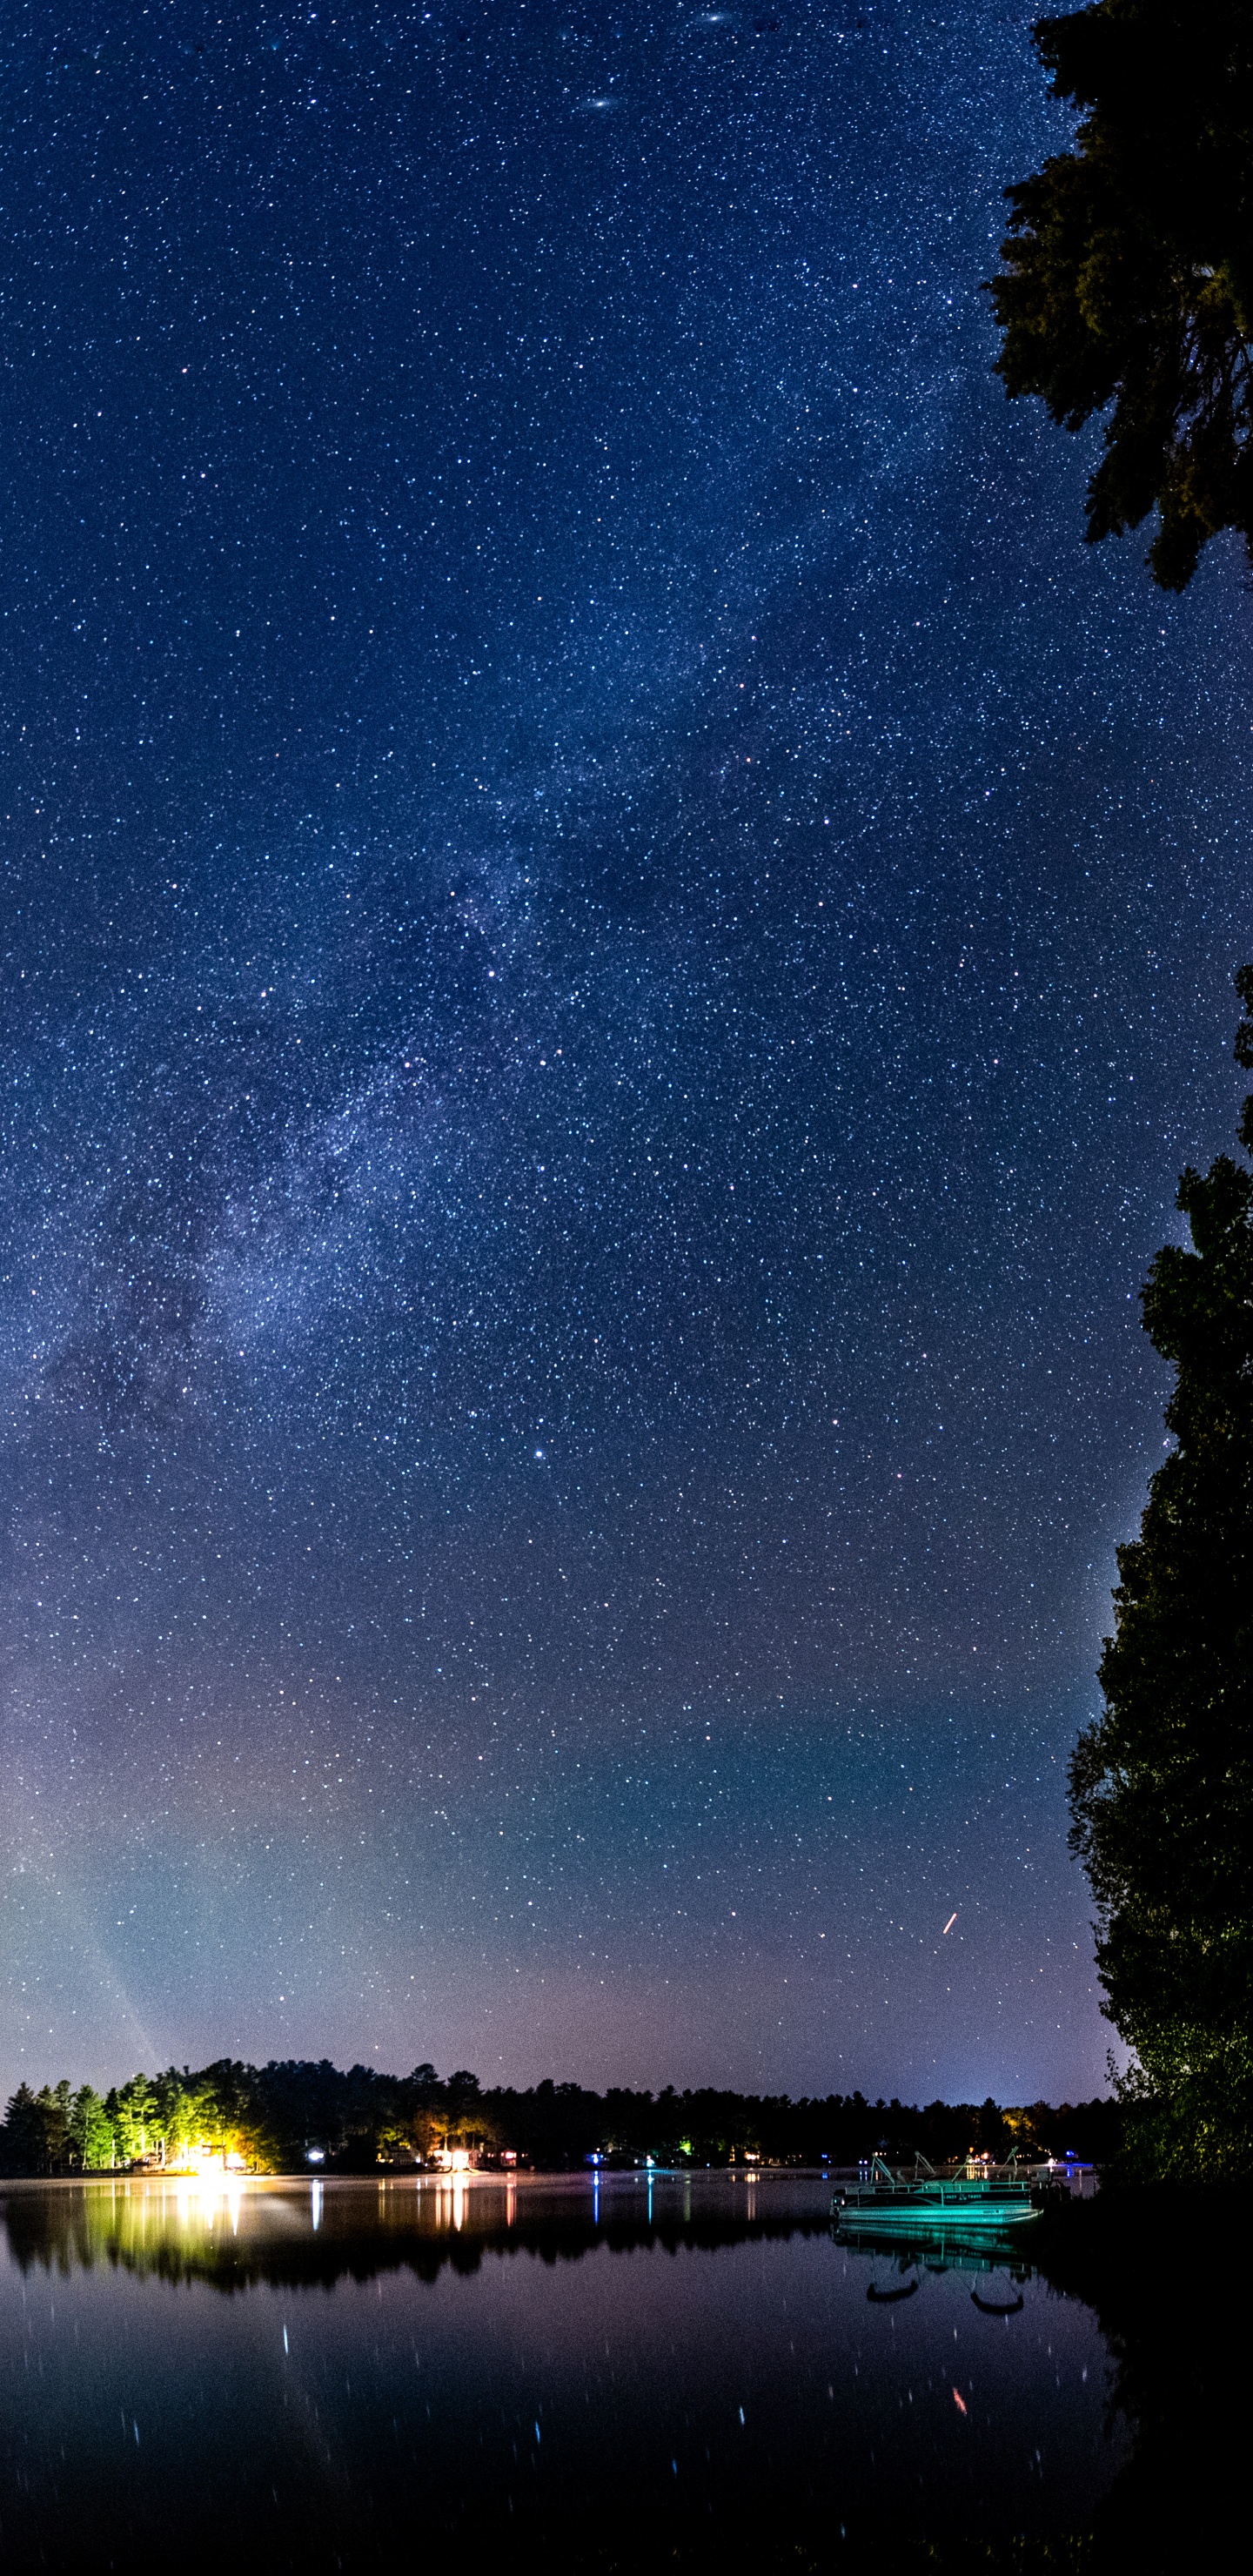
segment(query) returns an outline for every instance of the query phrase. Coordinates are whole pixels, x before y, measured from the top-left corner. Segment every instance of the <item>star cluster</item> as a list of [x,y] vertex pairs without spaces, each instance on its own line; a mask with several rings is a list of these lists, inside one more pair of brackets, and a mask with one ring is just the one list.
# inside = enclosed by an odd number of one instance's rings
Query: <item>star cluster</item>
[[1248,951],[1249,611],[1239,559],[1216,549],[1181,602],[1152,590],[1135,544],[1090,554],[1080,541],[1087,449],[1001,399],[983,280],[995,268],[1003,186],[1061,140],[1019,8],[473,6],[212,11],[77,4],[20,12],[0,45],[4,1042],[0,1402],[4,1455],[6,2071],[110,2076],[141,2060],[329,2053],[505,2074],[1019,2096],[1096,2089],[1104,2060],[1084,1888],[1065,1852],[1064,1761],[1092,1694],[1114,1560],[1160,1451],[1163,1384],[1134,1303],[1183,1163],[1230,1141],[1230,971]]

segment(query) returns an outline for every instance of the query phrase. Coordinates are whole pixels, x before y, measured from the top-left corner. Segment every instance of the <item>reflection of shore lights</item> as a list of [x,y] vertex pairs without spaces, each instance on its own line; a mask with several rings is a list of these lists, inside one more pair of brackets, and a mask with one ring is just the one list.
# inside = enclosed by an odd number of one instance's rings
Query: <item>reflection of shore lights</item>
[[225,2170],[220,2158],[211,2158],[206,2154],[199,2168],[192,2168],[172,2177],[175,2207],[181,2224],[214,2230],[216,2220],[223,2212],[229,2221],[232,2233],[237,2235],[245,2185],[244,2177],[240,2171]]

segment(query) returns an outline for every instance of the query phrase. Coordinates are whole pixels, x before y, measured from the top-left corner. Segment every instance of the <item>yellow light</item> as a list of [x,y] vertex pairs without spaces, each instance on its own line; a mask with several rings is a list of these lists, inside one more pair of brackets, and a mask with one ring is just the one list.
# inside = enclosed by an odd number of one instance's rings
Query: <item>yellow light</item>
[[238,2152],[212,2149],[202,2143],[196,2147],[186,2149],[176,2165],[169,2169],[173,2175],[203,2182],[217,2182],[242,2176],[246,2170],[246,2160]]

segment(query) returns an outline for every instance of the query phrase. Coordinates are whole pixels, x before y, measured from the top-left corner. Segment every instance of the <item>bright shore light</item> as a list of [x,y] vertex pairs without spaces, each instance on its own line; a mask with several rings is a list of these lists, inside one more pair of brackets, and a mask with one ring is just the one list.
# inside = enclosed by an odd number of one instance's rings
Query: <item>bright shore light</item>
[[166,2169],[171,2178],[182,2178],[208,2182],[220,2182],[225,2178],[240,2178],[246,2173],[246,2159],[235,2151],[213,2150],[203,2144],[193,2149],[188,2149],[177,2162]]

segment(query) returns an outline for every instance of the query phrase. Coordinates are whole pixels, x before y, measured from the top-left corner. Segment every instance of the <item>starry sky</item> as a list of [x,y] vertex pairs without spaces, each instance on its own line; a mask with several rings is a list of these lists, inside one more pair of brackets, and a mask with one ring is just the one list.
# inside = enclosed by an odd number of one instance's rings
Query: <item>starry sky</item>
[[1114,1560],[1160,1452],[1166,1376],[1141,1331],[1135,1293],[1173,1215],[1177,1170],[1232,1141],[1232,970],[1250,951],[1251,601],[1240,555],[1214,547],[1181,602],[1152,588],[1138,542],[1087,550],[1080,501],[1093,450],[1001,394],[988,301],[1005,186],[1067,135],[1029,50],[1030,7],[786,0],[762,10],[536,1],[315,9],[33,2],[0,36],[0,629],[3,835],[0,1344],[4,2084],[232,2053],[474,2066],[484,2081],[692,2082],[1018,2099],[1098,2090],[1105,2063],[1085,1887],[1065,1848],[1064,1763],[1094,1698]]

